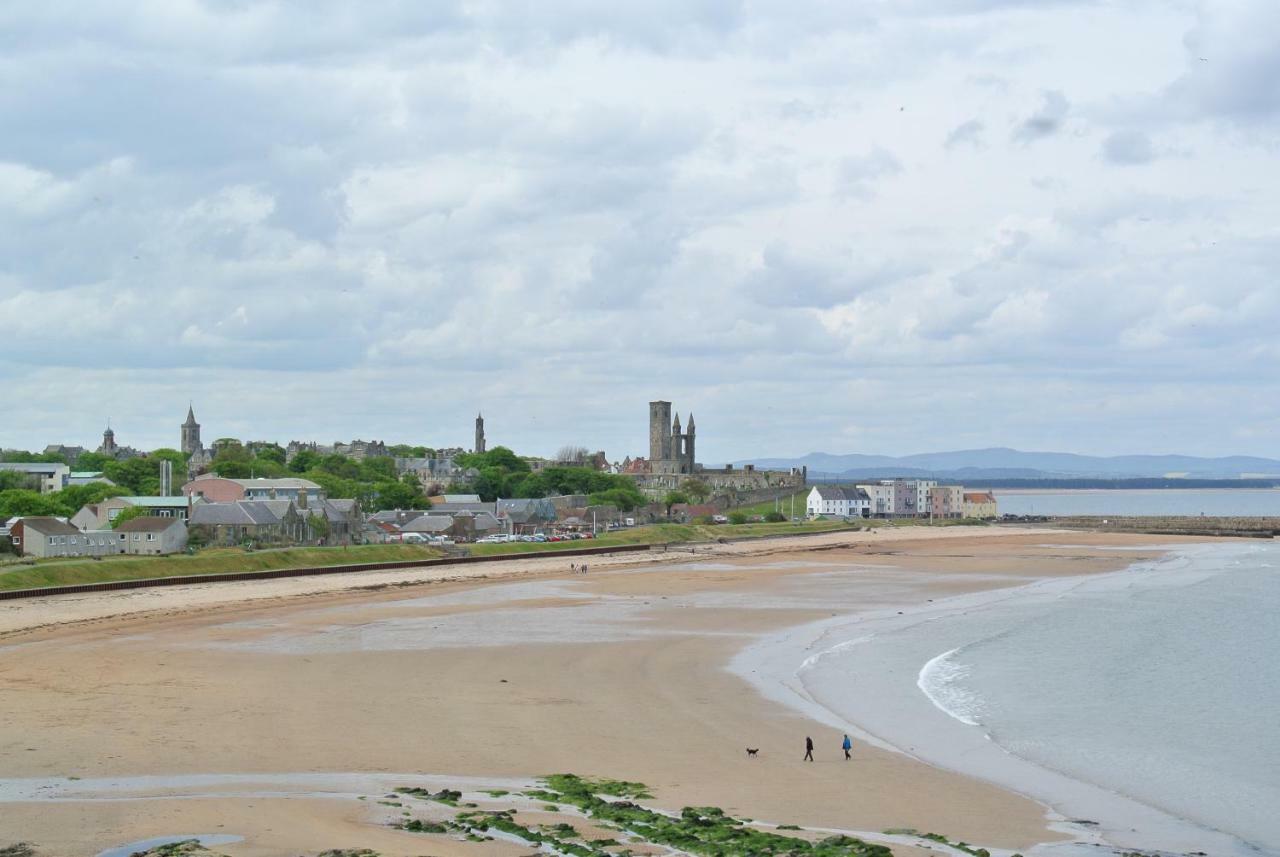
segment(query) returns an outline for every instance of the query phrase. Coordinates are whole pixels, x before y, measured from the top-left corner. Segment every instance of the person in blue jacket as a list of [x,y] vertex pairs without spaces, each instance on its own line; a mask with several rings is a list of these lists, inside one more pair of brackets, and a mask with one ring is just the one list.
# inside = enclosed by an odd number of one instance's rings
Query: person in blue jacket
[[845,733],[842,746],[846,760],[851,760],[851,753],[852,743],[850,737]]

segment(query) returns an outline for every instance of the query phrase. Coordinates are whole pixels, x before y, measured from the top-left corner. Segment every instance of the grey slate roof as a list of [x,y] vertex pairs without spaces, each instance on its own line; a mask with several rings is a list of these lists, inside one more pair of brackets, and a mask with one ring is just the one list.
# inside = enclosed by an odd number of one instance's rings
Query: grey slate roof
[[186,526],[180,518],[174,517],[143,516],[127,521],[115,528],[116,532],[162,532],[175,525]]
[[453,518],[446,516],[422,515],[410,521],[401,527],[401,531],[407,533],[439,533],[449,531],[453,524]]
[[836,486],[819,486],[815,488],[823,501],[846,501],[854,503],[869,502],[870,498],[865,490],[858,488],[844,488]]
[[474,512],[492,512],[494,508],[494,504],[481,502],[443,502],[432,505],[431,513],[453,513],[465,511]]
[[206,503],[193,507],[190,519],[191,525],[230,526],[265,526],[278,524],[291,506],[291,501],[239,501],[224,503]]
[[22,521],[25,529],[29,529],[44,535],[79,535],[80,531],[65,521],[53,517],[38,516],[34,517],[24,517]]

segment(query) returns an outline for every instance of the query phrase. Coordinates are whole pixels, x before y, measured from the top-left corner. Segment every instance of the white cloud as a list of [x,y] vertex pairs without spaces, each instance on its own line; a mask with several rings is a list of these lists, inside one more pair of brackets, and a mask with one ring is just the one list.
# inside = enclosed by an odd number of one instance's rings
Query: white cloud
[[641,8],[558,0],[516,8],[498,2],[410,5],[148,3],[127,9],[30,3],[0,11],[0,126],[0,378],[23,405],[0,420],[2,447],[92,440],[108,412],[134,445],[171,444],[189,397],[212,434],[329,440],[350,435],[461,444],[474,411],[482,407],[502,442],[544,453],[572,439],[619,455],[643,452],[645,401],[663,396],[698,414],[708,461],[819,449],[908,452],[940,446],[1006,444],[1109,452],[1144,449],[1150,430],[1124,403],[1138,390],[1166,439],[1189,452],[1271,452],[1261,431],[1223,437],[1186,413],[1185,401],[1223,402],[1228,388],[1252,402],[1240,425],[1275,424],[1279,183],[1275,175],[1275,4],[1093,6],[1085,17],[1069,3],[915,1],[852,11],[848,4],[673,2]]

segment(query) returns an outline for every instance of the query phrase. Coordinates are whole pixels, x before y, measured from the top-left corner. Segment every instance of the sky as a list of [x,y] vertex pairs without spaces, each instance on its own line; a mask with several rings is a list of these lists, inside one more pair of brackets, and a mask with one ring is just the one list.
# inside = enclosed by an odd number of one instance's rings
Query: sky
[[189,401],[209,440],[378,440],[469,448],[475,413],[484,412],[489,442],[547,456],[568,443],[606,451],[611,459],[647,454],[647,401],[661,398],[696,416],[702,462],[821,452],[895,454],[994,446],[1093,453],[1280,454],[1280,4],[1270,0],[1083,2],[1036,0],[744,0],[365,2],[53,2],[0,5],[0,447],[42,449],[47,442],[96,446],[109,419],[121,445],[176,446]]

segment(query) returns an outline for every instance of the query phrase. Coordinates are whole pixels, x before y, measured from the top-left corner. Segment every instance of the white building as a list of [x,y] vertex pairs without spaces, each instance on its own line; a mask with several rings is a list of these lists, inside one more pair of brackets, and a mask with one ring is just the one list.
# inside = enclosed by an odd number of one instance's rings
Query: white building
[[830,516],[849,518],[854,517],[869,517],[871,513],[871,500],[866,492],[858,488],[846,488],[831,486],[815,486],[808,495],[806,502],[806,512],[809,517]]
[[69,467],[62,463],[34,462],[9,462],[0,464],[0,470],[6,470],[24,473],[38,486],[38,490],[42,493],[49,493],[60,491],[68,485],[71,472]]

